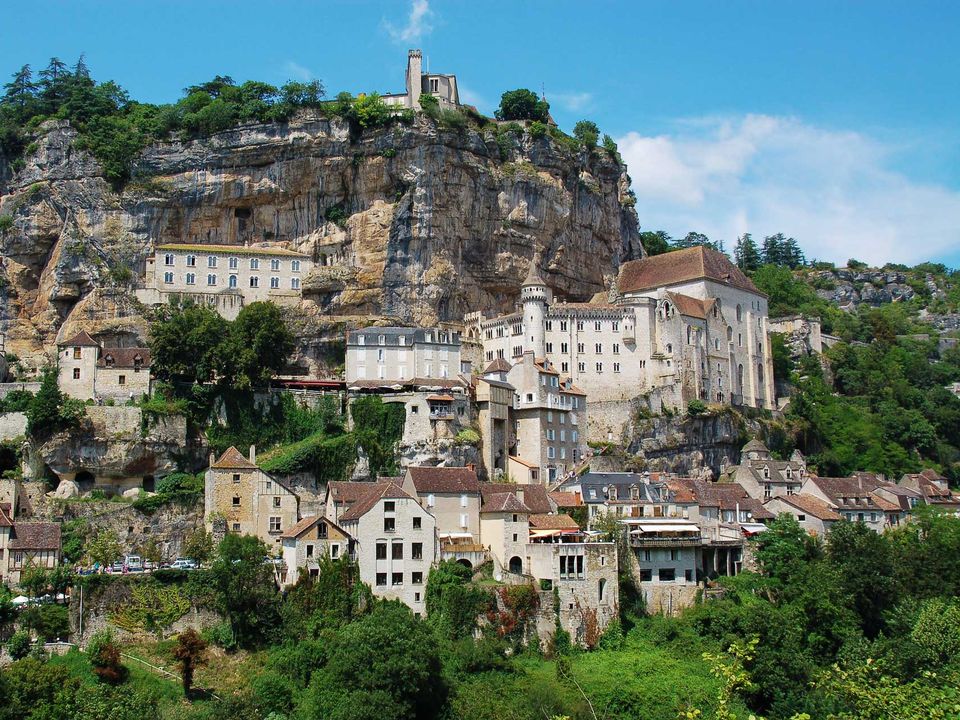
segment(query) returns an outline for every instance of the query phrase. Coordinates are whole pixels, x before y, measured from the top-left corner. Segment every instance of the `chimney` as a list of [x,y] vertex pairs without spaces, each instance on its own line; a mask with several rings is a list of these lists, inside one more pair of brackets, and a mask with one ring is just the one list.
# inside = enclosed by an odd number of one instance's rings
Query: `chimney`
[[215,455],[213,451],[211,450],[209,457],[209,466],[212,467],[215,462]]
[[256,446],[252,443],[249,450],[249,460],[252,464],[256,464]]
[[524,502],[524,491],[522,487],[518,486],[515,493],[517,498],[520,502]]

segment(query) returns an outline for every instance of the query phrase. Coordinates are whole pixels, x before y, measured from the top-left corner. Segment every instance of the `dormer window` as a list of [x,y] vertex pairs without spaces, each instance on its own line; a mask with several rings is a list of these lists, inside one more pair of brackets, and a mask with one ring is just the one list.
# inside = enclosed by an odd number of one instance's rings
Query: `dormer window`
[[763,476],[766,480],[770,478],[770,472],[769,468],[765,466],[763,469]]
[[114,366],[114,359],[112,355],[111,354],[107,354],[104,358],[104,362],[105,366],[110,367]]
[[792,477],[792,469],[788,466],[785,471],[785,474],[787,479],[791,479]]
[[639,488],[635,486],[631,486],[631,499],[635,500],[639,500]]
[[617,501],[617,490],[616,486],[609,486],[608,491],[608,499],[612,501]]

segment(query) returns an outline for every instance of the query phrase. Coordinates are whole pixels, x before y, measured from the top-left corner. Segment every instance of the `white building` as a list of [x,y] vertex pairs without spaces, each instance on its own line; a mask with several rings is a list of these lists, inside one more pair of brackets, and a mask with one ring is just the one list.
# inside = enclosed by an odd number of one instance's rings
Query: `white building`
[[450,380],[458,378],[461,369],[460,342],[458,333],[449,330],[394,327],[371,327],[362,329],[347,331],[345,373],[348,387],[355,385],[360,388],[373,386],[416,385],[432,386],[434,380]]
[[401,94],[387,94],[382,96],[384,104],[420,110],[420,95],[429,94],[437,98],[441,108],[454,109],[460,105],[456,76],[452,74],[436,74],[422,71],[422,52],[418,49],[410,49],[408,53],[408,59],[405,80],[406,92]]
[[99,398],[126,401],[132,398],[137,399],[150,393],[151,383],[150,375],[151,353],[149,348],[104,348],[85,331],[81,331],[71,338],[58,344],[58,384],[62,392],[71,397],[82,400]]
[[684,409],[691,399],[773,409],[774,399],[772,365],[767,324],[767,298],[724,254],[704,247],[696,247],[625,263],[618,278],[616,303],[580,303],[554,302],[553,293],[538,271],[539,258],[535,258],[522,288],[518,312],[488,319],[475,312],[464,320],[483,345],[484,360],[519,359],[527,350],[548,360],[589,396],[591,402],[626,401],[647,394],[655,411],[664,406]]
[[145,288],[137,291],[137,298],[147,304],[166,304],[171,298],[188,299],[211,306],[228,319],[234,319],[244,305],[259,301],[270,301],[280,305],[292,305],[300,302],[303,278],[315,265],[310,256],[285,249],[234,245],[165,244],[155,247],[155,254],[146,259]]

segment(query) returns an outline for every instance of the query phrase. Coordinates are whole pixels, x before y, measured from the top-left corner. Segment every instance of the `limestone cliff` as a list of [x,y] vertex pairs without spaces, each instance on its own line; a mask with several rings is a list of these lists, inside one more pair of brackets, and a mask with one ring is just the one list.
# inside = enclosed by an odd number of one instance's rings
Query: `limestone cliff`
[[642,255],[624,167],[602,151],[574,154],[551,139],[474,130],[446,131],[427,118],[357,134],[343,121],[306,114],[283,124],[249,125],[194,141],[158,143],[144,150],[134,164],[133,180],[119,193],[112,191],[95,159],[75,146],[75,133],[66,122],[50,121],[26,158],[26,166],[13,177],[0,178],[0,215],[11,215],[14,225],[0,235],[0,327],[7,332],[7,348],[35,367],[51,354],[59,333],[81,329],[123,343],[142,342],[145,330],[141,310],[129,293],[154,245],[165,242],[270,243],[336,259],[335,265],[319,267],[305,280],[300,312],[291,316],[301,338],[300,363],[322,373],[331,341],[341,338],[343,327],[380,318],[423,325],[458,319],[471,310],[503,311],[511,308],[534,252],[543,254],[545,278],[559,296],[584,300],[605,288],[622,261]]

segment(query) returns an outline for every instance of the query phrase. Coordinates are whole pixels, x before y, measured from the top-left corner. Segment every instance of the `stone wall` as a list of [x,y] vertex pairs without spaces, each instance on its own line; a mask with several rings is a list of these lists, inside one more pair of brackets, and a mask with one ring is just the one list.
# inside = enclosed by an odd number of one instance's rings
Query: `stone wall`
[[0,442],[12,440],[25,437],[27,426],[27,417],[25,413],[18,412],[0,413]]

